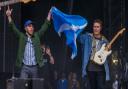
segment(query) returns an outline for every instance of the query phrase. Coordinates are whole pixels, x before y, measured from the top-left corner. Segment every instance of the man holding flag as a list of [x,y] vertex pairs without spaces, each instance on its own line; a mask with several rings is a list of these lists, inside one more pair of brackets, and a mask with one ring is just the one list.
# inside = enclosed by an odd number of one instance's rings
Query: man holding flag
[[8,18],[9,26],[10,30],[12,30],[18,38],[19,39],[19,43],[17,56],[16,65],[17,67],[21,68],[20,78],[36,78],[40,77],[38,75],[38,67],[42,67],[44,65],[44,61],[42,55],[40,44],[40,39],[41,37],[48,28],[50,27],[51,13],[49,12],[46,20],[39,31],[35,32],[35,30],[34,26],[33,21],[29,20],[25,21],[24,25],[25,33],[25,34],[19,31],[19,30],[15,25],[11,16],[12,14],[12,9],[9,8],[9,5],[7,10],[6,13],[6,14]]

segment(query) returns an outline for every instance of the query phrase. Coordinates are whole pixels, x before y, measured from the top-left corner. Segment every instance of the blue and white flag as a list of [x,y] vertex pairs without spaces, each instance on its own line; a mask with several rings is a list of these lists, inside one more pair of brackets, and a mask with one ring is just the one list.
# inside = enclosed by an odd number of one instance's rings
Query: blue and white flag
[[53,20],[54,26],[55,31],[59,34],[60,37],[61,35],[61,34],[63,31],[66,36],[66,44],[72,49],[72,53],[71,58],[74,59],[77,54],[77,48],[76,39],[79,33],[83,31],[82,30],[87,26],[87,20],[82,17],[78,15],[68,15],[62,12],[56,8],[54,7],[52,7],[51,12]]

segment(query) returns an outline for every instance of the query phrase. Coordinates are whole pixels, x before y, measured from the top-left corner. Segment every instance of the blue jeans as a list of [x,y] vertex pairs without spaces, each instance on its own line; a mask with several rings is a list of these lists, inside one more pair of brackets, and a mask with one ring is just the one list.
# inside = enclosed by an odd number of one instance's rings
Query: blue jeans
[[27,78],[38,78],[38,66],[37,65],[31,66],[23,65],[21,71],[20,78],[24,78],[22,79]]

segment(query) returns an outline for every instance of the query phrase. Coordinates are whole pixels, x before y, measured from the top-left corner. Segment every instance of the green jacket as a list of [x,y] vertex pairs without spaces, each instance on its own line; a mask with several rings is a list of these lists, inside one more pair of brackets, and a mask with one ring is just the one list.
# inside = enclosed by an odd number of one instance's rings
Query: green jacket
[[[40,68],[41,67],[44,65],[43,61],[42,54],[40,46],[40,39],[41,37],[44,33],[49,27],[50,25],[50,23],[47,19],[43,25],[42,25],[41,29],[37,32],[35,32],[32,38],[33,46],[34,44],[35,53],[36,61]],[[17,67],[21,67],[22,65],[23,58],[24,54],[25,48],[27,37],[24,33],[20,32],[16,27],[13,21],[9,23],[9,28],[18,36],[19,40],[19,45],[17,57],[16,64]]]

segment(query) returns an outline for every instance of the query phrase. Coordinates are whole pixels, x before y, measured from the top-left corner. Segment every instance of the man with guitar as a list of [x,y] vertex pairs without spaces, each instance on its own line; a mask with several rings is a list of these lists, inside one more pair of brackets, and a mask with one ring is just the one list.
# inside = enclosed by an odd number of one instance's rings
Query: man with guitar
[[8,6],[8,10],[7,8],[6,14],[8,18],[10,30],[12,30],[18,38],[19,40],[19,44],[18,53],[17,57],[16,64],[18,67],[22,67],[21,70],[20,78],[38,78],[38,67],[42,67],[43,66],[43,62],[42,53],[40,46],[40,38],[49,27],[50,26],[51,14],[50,12],[49,12],[46,20],[42,26],[41,29],[36,32],[34,32],[35,30],[33,24],[34,23],[30,20],[26,21],[24,24],[24,28],[26,32],[25,34],[24,34],[17,29],[13,21],[11,16],[12,14],[12,8],[11,10]]
[[[83,52],[82,58],[83,56],[82,65],[82,76],[84,80],[86,76],[87,77],[89,78],[89,81],[91,89],[106,89],[104,88],[105,84],[105,80],[109,80],[110,79],[109,76],[109,69],[107,59],[103,65],[100,65],[94,62],[93,59],[95,54],[99,49],[100,51],[101,46],[105,43],[107,44],[108,42],[106,38],[101,34],[102,28],[103,24],[102,26],[102,21],[98,19],[96,19],[95,21],[94,19],[93,26],[93,32],[92,34],[90,33],[81,34],[78,38],[78,39],[80,42],[82,46],[82,54]],[[112,48],[109,45],[108,49]]]

